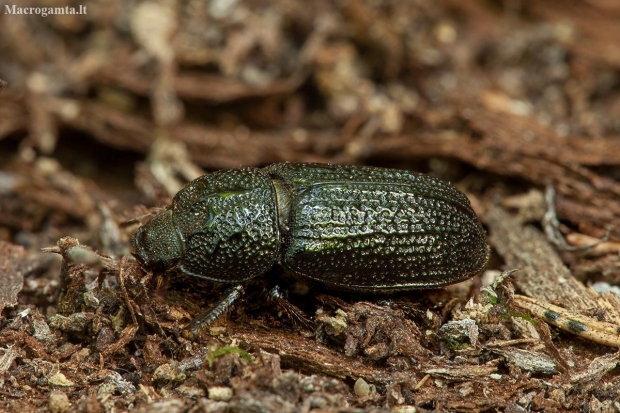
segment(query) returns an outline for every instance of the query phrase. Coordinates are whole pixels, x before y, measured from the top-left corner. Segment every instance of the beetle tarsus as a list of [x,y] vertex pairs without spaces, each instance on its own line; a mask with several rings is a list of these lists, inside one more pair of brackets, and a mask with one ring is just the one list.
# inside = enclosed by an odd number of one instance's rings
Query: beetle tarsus
[[315,324],[303,312],[303,311],[286,299],[281,292],[279,284],[268,291],[268,298],[281,308],[287,315],[294,324],[299,325],[310,331],[315,331]]
[[208,311],[196,317],[184,330],[182,334],[185,338],[192,339],[196,338],[203,329],[211,325],[226,313],[231,307],[244,293],[244,287],[241,285],[236,285],[228,290],[226,296],[221,301]]

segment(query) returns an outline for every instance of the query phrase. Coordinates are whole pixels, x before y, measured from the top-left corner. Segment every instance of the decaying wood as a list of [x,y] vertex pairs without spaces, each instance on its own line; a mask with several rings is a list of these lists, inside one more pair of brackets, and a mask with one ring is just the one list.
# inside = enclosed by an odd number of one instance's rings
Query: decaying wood
[[13,306],[17,305],[17,294],[22,290],[24,280],[26,251],[22,246],[14,245],[0,239],[0,313],[6,306]]
[[[576,279],[564,264],[542,232],[531,226],[524,226],[516,219],[498,207],[492,207],[487,216],[488,223],[491,228],[491,242],[505,260],[507,267],[520,270],[514,282],[518,289],[525,293],[528,297],[515,296],[515,303],[547,321],[570,332],[575,333],[594,341],[613,346],[620,346],[620,300],[616,294],[610,293],[599,294]],[[573,315],[562,308],[576,312]],[[596,315],[597,319],[584,315]]]
[[[515,277],[515,285],[528,296],[537,299],[554,303],[559,303],[572,310],[587,312],[599,307],[597,301],[598,294],[575,279],[541,232],[532,226],[522,226],[514,217],[496,207],[491,209],[487,215],[487,221],[490,227],[490,241],[505,260],[507,268],[520,270],[519,275]],[[612,316],[620,317],[620,312]]]
[[[514,300],[515,304],[520,307],[527,310],[532,314],[559,328],[597,343],[615,347],[620,347],[620,324],[599,321],[595,318],[586,316],[568,311],[561,307],[551,304],[547,302],[543,302],[519,295],[515,295]],[[610,303],[605,301],[601,297],[601,305]]]

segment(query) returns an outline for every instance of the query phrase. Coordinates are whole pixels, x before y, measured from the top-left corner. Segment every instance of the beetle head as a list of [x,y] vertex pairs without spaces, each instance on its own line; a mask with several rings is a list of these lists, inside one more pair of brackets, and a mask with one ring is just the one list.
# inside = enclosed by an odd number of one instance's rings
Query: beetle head
[[174,266],[182,256],[182,245],[178,233],[174,224],[173,213],[171,209],[166,209],[152,219],[146,224],[138,228],[135,233],[133,240],[132,253],[144,268],[157,270],[167,270]]

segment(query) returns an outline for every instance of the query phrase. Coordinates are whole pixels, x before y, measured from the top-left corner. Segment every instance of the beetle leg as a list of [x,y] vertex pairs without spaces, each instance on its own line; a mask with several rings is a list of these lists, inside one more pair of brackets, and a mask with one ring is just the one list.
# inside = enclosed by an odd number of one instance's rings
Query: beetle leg
[[200,331],[214,323],[216,321],[229,310],[234,303],[245,293],[244,289],[242,285],[236,285],[228,290],[226,296],[217,304],[208,311],[194,318],[190,324],[183,330],[182,335],[188,339],[193,339],[197,337]]
[[315,324],[303,312],[303,311],[286,299],[282,293],[279,285],[275,285],[268,293],[268,298],[275,303],[284,311],[294,324],[297,324],[310,331],[315,331]]

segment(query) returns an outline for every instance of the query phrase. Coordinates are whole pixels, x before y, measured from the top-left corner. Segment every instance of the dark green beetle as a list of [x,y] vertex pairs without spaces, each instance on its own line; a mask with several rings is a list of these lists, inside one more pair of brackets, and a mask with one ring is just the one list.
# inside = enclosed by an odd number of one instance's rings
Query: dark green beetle
[[340,290],[371,291],[390,291],[443,286],[464,280],[481,272],[489,256],[485,232],[465,195],[453,186],[431,177],[406,171],[369,167],[281,163],[262,168],[243,168],[215,172],[192,181],[176,195],[168,207],[135,233],[134,254],[146,268],[167,269],[176,268],[185,274],[223,283],[239,283],[263,274],[277,262],[296,278],[309,279]]
[[161,270],[177,269],[185,274],[217,282],[238,284],[265,273],[277,262],[293,277],[318,282],[334,289],[364,292],[379,292],[438,287],[462,281],[481,272],[489,258],[489,248],[484,230],[465,195],[454,187],[432,177],[412,172],[372,167],[281,163],[262,168],[242,168],[215,172],[192,181],[176,195],[168,207],[135,233],[133,253],[144,267]]

